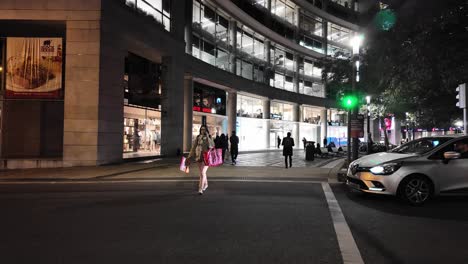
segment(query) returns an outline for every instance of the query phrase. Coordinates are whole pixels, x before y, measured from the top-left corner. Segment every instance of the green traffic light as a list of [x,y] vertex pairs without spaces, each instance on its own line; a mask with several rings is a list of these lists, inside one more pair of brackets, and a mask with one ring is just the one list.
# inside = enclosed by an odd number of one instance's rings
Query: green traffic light
[[355,108],[358,104],[358,100],[357,96],[353,95],[347,95],[343,97],[341,101],[341,106],[346,109],[351,109]]

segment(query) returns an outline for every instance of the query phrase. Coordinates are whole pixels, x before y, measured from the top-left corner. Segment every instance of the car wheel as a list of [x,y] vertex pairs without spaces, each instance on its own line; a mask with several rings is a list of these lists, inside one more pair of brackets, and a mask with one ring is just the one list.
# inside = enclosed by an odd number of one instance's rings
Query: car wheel
[[400,195],[404,200],[412,205],[422,205],[431,198],[432,194],[432,184],[428,178],[421,176],[414,176],[404,180],[400,187]]

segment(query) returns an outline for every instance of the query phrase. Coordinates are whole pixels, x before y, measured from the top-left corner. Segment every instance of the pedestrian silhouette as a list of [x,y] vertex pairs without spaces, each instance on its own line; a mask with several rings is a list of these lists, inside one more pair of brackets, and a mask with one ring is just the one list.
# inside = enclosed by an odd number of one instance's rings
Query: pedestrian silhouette
[[237,136],[235,131],[232,131],[231,138],[230,136],[231,150],[231,155],[232,165],[235,165],[237,162],[238,150],[239,140],[238,136]]
[[280,148],[281,142],[281,140],[279,136],[277,138],[277,148]]
[[283,146],[283,155],[285,158],[285,168],[288,168],[288,157],[289,159],[289,167],[292,167],[292,160],[293,150],[293,146],[295,146],[293,137],[292,139],[291,137],[291,133],[289,131],[287,134],[287,137],[283,138],[282,144]]

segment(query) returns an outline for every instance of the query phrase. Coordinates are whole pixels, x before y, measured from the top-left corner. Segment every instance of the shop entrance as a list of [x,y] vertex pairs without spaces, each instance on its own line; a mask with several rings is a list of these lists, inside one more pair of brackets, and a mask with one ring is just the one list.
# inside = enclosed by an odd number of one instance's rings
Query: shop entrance
[[132,106],[124,106],[124,122],[123,145],[123,158],[130,158],[160,155],[161,131],[161,114],[159,110],[148,108]]

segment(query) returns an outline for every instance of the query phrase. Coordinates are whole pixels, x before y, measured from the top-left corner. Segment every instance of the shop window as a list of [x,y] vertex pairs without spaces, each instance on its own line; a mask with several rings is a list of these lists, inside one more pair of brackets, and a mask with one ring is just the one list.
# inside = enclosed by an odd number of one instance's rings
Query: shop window
[[160,98],[161,71],[160,65],[131,53],[129,53],[125,60],[124,90],[124,96],[129,104],[159,109],[160,105]]
[[226,115],[226,92],[222,90],[218,89],[202,84],[195,82],[194,85],[194,94],[193,111],[206,113],[210,113],[220,115]]
[[160,155],[161,135],[161,114],[158,110],[149,108],[126,105],[124,108],[124,117],[123,140],[123,158],[132,158],[146,156],[153,156]]
[[263,118],[263,101],[260,99],[255,98],[241,95],[238,95],[237,100],[237,116],[242,117],[259,118]]

